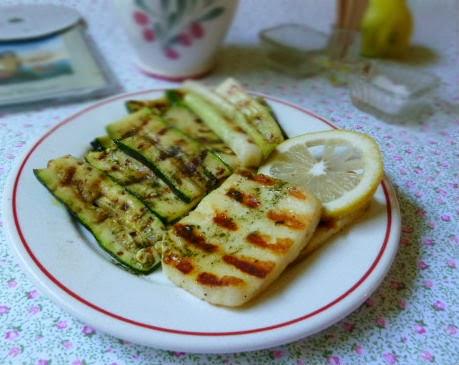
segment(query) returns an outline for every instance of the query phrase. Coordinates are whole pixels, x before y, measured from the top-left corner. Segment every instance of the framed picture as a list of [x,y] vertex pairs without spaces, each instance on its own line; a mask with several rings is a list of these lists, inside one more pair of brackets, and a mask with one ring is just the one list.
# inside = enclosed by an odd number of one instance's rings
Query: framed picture
[[107,68],[102,64],[102,60],[89,45],[83,25],[77,25],[64,32],[42,38],[26,41],[0,42],[0,107],[47,100],[63,101],[76,98],[90,98],[109,94],[117,89],[116,81]]

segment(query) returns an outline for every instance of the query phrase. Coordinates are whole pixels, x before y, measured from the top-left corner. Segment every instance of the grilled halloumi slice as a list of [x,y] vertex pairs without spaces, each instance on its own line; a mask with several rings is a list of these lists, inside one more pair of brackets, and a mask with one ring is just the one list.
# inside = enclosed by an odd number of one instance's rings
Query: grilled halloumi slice
[[369,205],[368,205],[351,213],[344,217],[326,221],[320,221],[314,233],[307,244],[300,253],[295,261],[299,261],[320,247],[330,239],[330,238],[338,233],[345,228],[353,223],[360,218],[368,211]]
[[163,271],[170,280],[194,295],[213,304],[228,306],[240,306],[258,294],[280,275],[287,265],[297,257],[313,233],[320,218],[321,206],[314,196],[298,187],[264,175],[258,175],[249,170],[239,170],[228,178],[220,187],[212,192],[202,200],[196,209],[169,229],[170,244],[164,250],[162,259]]

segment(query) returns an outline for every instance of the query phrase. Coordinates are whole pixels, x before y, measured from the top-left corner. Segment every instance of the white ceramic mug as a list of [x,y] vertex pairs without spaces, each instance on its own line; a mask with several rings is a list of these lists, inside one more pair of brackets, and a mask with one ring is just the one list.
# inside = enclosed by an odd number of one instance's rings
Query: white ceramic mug
[[141,70],[152,76],[175,81],[202,76],[211,70],[215,62],[216,51],[225,36],[233,18],[239,1],[235,0],[116,0],[116,5],[131,42],[137,53],[136,61]]

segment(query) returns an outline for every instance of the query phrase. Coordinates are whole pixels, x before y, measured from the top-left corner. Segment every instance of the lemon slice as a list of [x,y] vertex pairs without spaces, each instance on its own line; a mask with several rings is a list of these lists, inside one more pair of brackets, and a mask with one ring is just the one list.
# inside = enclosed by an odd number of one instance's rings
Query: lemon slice
[[291,138],[279,145],[266,163],[260,168],[260,172],[306,188],[318,198],[323,204],[323,218],[333,218],[342,217],[364,206],[372,197],[383,177],[384,171],[382,155],[378,145],[371,137],[361,133],[343,130],[334,130],[330,131],[310,133]]

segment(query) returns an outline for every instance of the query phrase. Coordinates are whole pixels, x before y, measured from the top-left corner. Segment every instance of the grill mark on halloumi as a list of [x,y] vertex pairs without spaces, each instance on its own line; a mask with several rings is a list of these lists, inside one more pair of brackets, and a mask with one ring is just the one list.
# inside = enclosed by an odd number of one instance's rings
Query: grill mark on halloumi
[[268,212],[267,217],[273,221],[277,225],[283,225],[292,229],[297,230],[301,230],[307,227],[308,221],[307,217],[303,217],[299,215],[292,213],[284,211],[277,212],[272,210]]
[[176,268],[180,271],[185,274],[188,274],[192,272],[193,270],[193,265],[187,261],[180,261],[176,266]]
[[260,278],[264,278],[271,272],[275,265],[275,263],[270,261],[262,261],[255,258],[244,256],[239,257],[232,255],[224,255],[223,258],[224,262],[235,267],[241,271],[252,276]]
[[226,194],[227,196],[236,201],[247,207],[252,208],[258,208],[261,204],[256,197],[251,194],[242,192],[234,188],[230,188]]
[[344,217],[331,220],[332,221],[320,221],[313,235],[309,241],[307,245],[300,253],[295,262],[299,261],[311,253],[315,250],[320,247],[326,242],[333,236],[348,226],[361,218],[367,211],[370,205],[371,204],[367,204],[367,205],[359,209]]
[[247,241],[255,245],[269,250],[275,253],[284,253],[289,250],[293,243],[293,240],[289,238],[282,238],[278,239],[273,243],[269,242],[270,236],[257,232],[253,232],[246,236]]
[[165,254],[163,259],[166,264],[174,266],[175,268],[184,274],[188,274],[192,272],[194,268],[192,263],[188,260],[178,256],[171,253]]
[[184,274],[188,274],[192,272],[194,268],[192,264],[189,259],[183,258],[172,253],[168,253],[164,255],[163,260],[166,264],[173,266],[178,269],[178,270]]
[[175,224],[174,229],[177,235],[177,236],[181,237],[194,246],[208,253],[214,252],[218,250],[218,246],[207,242],[205,238],[202,234],[198,233],[194,226],[191,225]]
[[306,200],[306,196],[303,191],[295,187],[293,187],[289,189],[288,192],[289,195],[294,197],[297,199],[302,200]]
[[237,231],[238,227],[234,220],[225,213],[223,212],[217,212],[215,216],[213,217],[213,221],[219,226],[232,231]]
[[234,276],[225,275],[221,277],[219,277],[211,273],[207,272],[202,272],[198,275],[197,280],[198,282],[206,286],[239,286],[245,284],[244,280]]
[[237,172],[242,176],[250,180],[258,183],[265,186],[273,186],[276,184],[276,180],[266,175],[258,174],[256,174],[249,170],[245,169],[241,170]]

